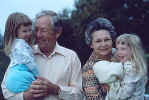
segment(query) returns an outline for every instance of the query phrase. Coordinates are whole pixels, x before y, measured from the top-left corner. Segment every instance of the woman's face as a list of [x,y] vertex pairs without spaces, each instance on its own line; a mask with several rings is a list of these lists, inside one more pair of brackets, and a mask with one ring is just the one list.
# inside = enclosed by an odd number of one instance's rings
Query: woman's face
[[17,32],[18,36],[17,34],[18,38],[24,39],[26,42],[30,43],[31,42],[32,32],[32,26],[30,25],[26,25],[28,26],[21,25],[18,30]]
[[109,31],[102,29],[104,30],[99,30],[94,32],[92,35],[92,42],[91,47],[97,56],[102,57],[106,57],[110,55],[111,55],[112,51],[112,39],[110,35]]

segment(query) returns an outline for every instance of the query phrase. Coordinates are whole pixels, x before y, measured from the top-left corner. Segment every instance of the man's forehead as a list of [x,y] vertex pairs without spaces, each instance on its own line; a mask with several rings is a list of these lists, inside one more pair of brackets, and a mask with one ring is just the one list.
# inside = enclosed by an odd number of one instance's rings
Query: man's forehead
[[36,26],[40,25],[41,26],[49,25],[48,26],[50,25],[52,21],[50,20],[52,20],[50,16],[42,16],[38,18],[36,24]]
[[44,16],[42,16],[38,18],[37,17],[37,22],[48,22],[48,23],[52,21],[52,17],[48,15]]

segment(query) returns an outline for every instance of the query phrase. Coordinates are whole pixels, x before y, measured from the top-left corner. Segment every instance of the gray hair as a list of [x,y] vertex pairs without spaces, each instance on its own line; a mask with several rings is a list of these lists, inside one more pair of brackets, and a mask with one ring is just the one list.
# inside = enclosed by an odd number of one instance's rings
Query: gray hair
[[50,16],[51,20],[52,20],[51,23],[52,27],[55,29],[56,27],[56,29],[61,26],[62,23],[60,18],[54,11],[48,10],[44,10],[36,14],[35,22],[36,24],[37,19],[43,16]]
[[110,20],[109,20],[105,18],[98,18],[94,20],[88,24],[86,29],[85,32],[85,40],[87,45],[90,45],[92,41],[92,33],[95,31],[103,29],[108,30],[110,33],[111,38],[114,39],[117,33],[116,34],[115,29]]

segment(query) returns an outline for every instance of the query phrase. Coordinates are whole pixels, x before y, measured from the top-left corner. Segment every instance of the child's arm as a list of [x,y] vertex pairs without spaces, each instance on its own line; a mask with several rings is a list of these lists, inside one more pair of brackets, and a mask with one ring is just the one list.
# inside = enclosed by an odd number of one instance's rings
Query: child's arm
[[13,64],[12,66],[19,64],[26,64],[24,65],[28,66],[29,69],[32,70],[35,75],[37,74],[35,60],[34,61],[34,56],[32,48],[23,40],[21,39],[17,39],[15,44],[13,48],[12,49],[10,57],[11,57]]
[[123,81],[122,80],[121,85],[118,91],[113,97],[114,99],[115,97],[115,100],[127,99],[131,97],[132,96],[134,92],[136,92],[137,83],[140,79],[140,78],[132,67],[132,65],[130,64],[128,64],[125,66],[125,70],[124,75],[125,75]]
[[10,56],[13,61],[13,63],[18,64],[25,64],[29,62],[30,62],[31,56],[33,56],[32,49],[25,41],[21,39],[17,39],[15,42],[15,43],[11,51],[11,52]]

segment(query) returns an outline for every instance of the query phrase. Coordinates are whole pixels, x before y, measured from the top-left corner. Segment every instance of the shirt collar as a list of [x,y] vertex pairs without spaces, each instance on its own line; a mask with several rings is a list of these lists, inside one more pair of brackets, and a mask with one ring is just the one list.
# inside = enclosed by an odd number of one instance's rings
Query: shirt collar
[[[55,48],[54,49],[52,53],[50,53],[52,54],[48,56],[51,56],[55,54],[59,54],[65,56],[65,51],[64,53],[63,47],[62,47],[56,42]],[[35,45],[33,48],[34,54],[36,55],[40,55],[44,56],[46,55],[42,53],[39,48],[38,45]]]

